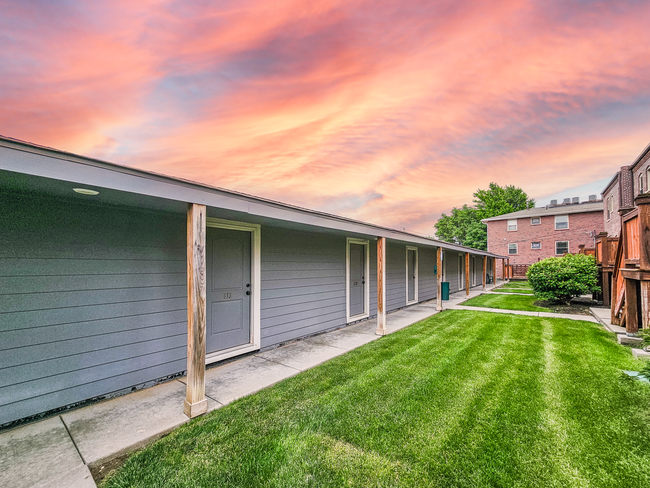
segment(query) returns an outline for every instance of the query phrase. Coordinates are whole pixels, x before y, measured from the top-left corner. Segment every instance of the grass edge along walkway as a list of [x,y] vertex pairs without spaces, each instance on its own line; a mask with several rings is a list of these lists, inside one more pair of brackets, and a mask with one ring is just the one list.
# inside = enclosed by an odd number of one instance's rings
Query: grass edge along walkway
[[469,299],[459,305],[471,307],[520,311],[536,312],[552,312],[548,309],[534,305],[534,302],[538,300],[535,296],[491,293],[485,293]]
[[474,311],[449,310],[371,343],[190,422],[134,456],[101,486],[114,487],[139,486],[258,486],[279,487],[324,486],[650,486],[650,425],[646,408],[650,401],[650,388],[638,382],[621,379],[620,369],[640,369],[640,363],[597,324],[558,318],[535,317]]

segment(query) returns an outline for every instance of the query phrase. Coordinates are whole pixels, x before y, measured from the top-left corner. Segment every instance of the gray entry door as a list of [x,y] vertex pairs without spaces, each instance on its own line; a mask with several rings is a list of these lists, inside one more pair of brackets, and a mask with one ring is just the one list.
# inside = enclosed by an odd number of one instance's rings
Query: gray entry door
[[207,290],[206,295],[206,352],[210,353],[245,344],[250,343],[251,243],[251,232],[208,227],[206,235],[206,271],[207,275],[206,286]]
[[411,302],[415,300],[415,281],[416,277],[415,273],[416,265],[416,251],[408,248],[407,253],[407,272],[408,294],[407,301]]
[[349,287],[350,299],[350,317],[366,313],[365,306],[365,245],[350,243],[349,253],[350,261],[350,272],[349,276],[350,280]]

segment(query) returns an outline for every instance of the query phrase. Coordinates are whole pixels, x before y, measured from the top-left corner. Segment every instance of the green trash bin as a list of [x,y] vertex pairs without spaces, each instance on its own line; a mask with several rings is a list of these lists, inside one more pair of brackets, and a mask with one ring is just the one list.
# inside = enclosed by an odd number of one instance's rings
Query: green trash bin
[[442,300],[449,300],[449,282],[442,282]]

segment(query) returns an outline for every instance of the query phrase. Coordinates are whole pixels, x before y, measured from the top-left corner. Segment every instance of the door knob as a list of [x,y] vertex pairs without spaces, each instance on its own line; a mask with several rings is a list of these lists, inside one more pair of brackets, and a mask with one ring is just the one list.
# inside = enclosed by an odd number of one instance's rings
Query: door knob
[[250,295],[250,291],[247,290],[246,293],[246,295]]

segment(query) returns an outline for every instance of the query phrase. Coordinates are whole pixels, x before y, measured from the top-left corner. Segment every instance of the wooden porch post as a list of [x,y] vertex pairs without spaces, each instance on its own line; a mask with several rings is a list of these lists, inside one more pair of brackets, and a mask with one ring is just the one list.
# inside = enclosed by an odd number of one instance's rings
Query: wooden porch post
[[486,284],[487,264],[487,256],[484,255],[482,260],[483,264],[482,279],[482,290],[485,291],[486,289]]
[[505,282],[506,280],[506,259],[504,258],[502,258],[502,281]]
[[496,268],[497,270],[496,258],[493,258],[493,285],[496,285]]
[[470,292],[470,253],[466,251],[465,256],[465,280],[466,296],[469,296]]
[[386,312],[385,308],[386,292],[386,237],[378,237],[377,242],[377,324],[376,335],[386,335]]
[[206,317],[206,205],[188,204],[187,219],[187,310],[188,314],[187,375],[186,398],[184,404],[184,413],[191,418],[207,413],[207,400],[205,396]]
[[629,279],[624,279],[625,293],[625,299],[626,303],[625,307],[626,331],[629,334],[636,334],[639,328],[638,325],[637,302],[636,284],[635,280]]
[[639,268],[641,272],[640,287],[641,311],[641,316],[639,319],[641,329],[650,327],[650,282],[647,278],[647,273],[650,272],[650,195],[646,193],[635,198],[635,203],[638,209],[639,227],[639,247],[640,251]]
[[442,303],[442,269],[443,271],[442,263],[442,248],[438,247],[437,250],[437,297],[436,310],[441,311],[443,310]]

